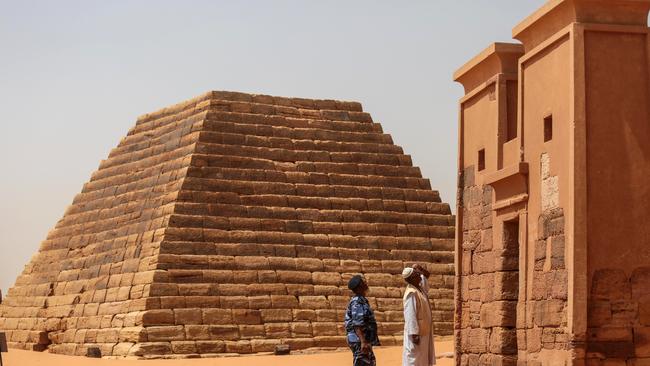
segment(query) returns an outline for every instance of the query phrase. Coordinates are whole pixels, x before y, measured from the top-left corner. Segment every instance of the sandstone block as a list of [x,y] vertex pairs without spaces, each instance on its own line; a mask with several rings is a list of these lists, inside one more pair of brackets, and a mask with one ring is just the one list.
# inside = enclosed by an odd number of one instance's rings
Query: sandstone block
[[232,324],[232,312],[227,309],[202,309],[202,320],[203,324]]
[[290,322],[293,318],[293,313],[291,309],[261,309],[261,318],[264,323],[273,322]]
[[249,302],[247,296],[221,296],[219,299],[220,307],[228,309],[226,308],[244,309],[248,308]]
[[126,356],[128,355],[130,350],[134,345],[134,343],[124,342],[120,342],[115,345],[112,350],[112,355],[115,356]]
[[297,308],[299,304],[299,300],[296,296],[288,295],[271,295],[272,308],[287,309]]
[[518,350],[517,347],[517,335],[515,329],[502,328],[498,327],[492,329],[489,340],[489,352],[497,354],[516,354]]
[[314,321],[318,318],[316,318],[316,314],[314,310],[304,309],[294,309],[293,312],[293,320],[296,321]]
[[650,295],[645,295],[639,299],[639,306],[638,310],[639,314],[639,321],[642,325],[646,326],[650,326]]
[[282,342],[278,339],[267,339],[265,340],[251,340],[250,343],[252,352],[273,352],[275,349],[276,345],[282,344],[280,343]]
[[261,314],[260,310],[244,309],[232,309],[232,319],[234,324],[262,324]]
[[590,328],[588,331],[588,341],[603,342],[633,342],[633,337],[632,328],[616,327],[601,327],[599,328]]
[[635,352],[635,348],[634,343],[630,342],[601,342],[593,341],[588,343],[587,350],[588,354],[592,354],[600,358],[624,359],[629,358],[634,356]]
[[254,309],[267,309],[272,308],[272,304],[271,297],[268,295],[261,295],[259,296],[252,296],[248,297],[249,301],[249,308]]
[[535,328],[527,330],[526,338],[526,344],[528,352],[535,353],[539,352],[542,348],[542,328]]
[[[286,344],[290,346],[291,350],[300,350],[309,348],[314,347],[315,343],[314,339],[312,338],[290,338],[282,341]],[[311,335],[308,336],[311,337]]]
[[299,299],[300,307],[304,309],[324,309],[329,308],[329,303],[325,296],[300,296]]
[[191,325],[202,324],[202,310],[197,308],[197,309],[174,309],[175,325]]
[[129,351],[129,356],[144,356],[152,354],[161,355],[170,354],[172,353],[171,346],[170,342],[143,342],[141,343],[136,343]]
[[463,348],[473,353],[482,353],[487,351],[488,345],[488,340],[489,334],[487,330],[479,328],[472,328],[467,331],[465,337],[463,337],[464,344]]
[[210,325],[209,330],[210,336],[212,340],[235,340],[239,338],[239,330],[237,326],[231,325]]
[[316,311],[315,309],[317,321],[322,322],[334,322],[338,320],[339,320],[337,314],[337,310],[333,309],[317,309]]
[[169,325],[175,325],[174,314],[172,310],[165,309],[163,310],[147,310],[141,314],[142,319],[137,322],[144,326]]
[[643,358],[650,358],[650,327],[635,327],[634,330],[634,352],[636,357]]
[[235,342],[231,341],[226,341],[225,343],[226,353],[232,353],[247,354],[252,352],[251,348],[250,341],[239,341]]
[[185,331],[183,326],[151,326],[146,328],[147,336],[148,341],[153,342],[184,340],[185,338]]
[[615,269],[607,269],[603,270],[599,270],[594,273],[592,280],[592,286],[591,295],[594,299],[609,300],[627,299],[630,297],[631,291],[630,283],[624,271]]
[[102,329],[98,330],[97,335],[96,341],[99,343],[117,343],[119,338],[119,329],[116,329],[109,328],[105,329]]
[[282,283],[303,284],[312,284],[312,273],[305,271],[277,271],[278,280]]
[[494,290],[495,300],[517,300],[519,292],[519,276],[518,272],[496,272],[494,275]]
[[191,340],[208,340],[211,338],[209,329],[209,325],[187,325],[183,328],[185,328],[186,339]]
[[210,354],[223,353],[225,350],[225,345],[224,341],[217,340],[207,341],[201,340],[196,342],[196,348],[198,353],[203,354]]
[[641,267],[634,269],[630,280],[632,289],[632,295],[636,298],[649,294],[650,294],[650,266],[648,267]]
[[546,327],[560,326],[566,323],[566,315],[565,311],[566,303],[562,300],[544,300],[540,301],[536,301],[534,307],[534,320],[536,325]]
[[173,353],[176,354],[192,354],[197,353],[196,341],[172,341],[171,344],[171,348]]
[[290,328],[289,323],[264,323],[265,330],[267,337],[274,338],[287,338],[291,336]]
[[260,325],[239,325],[239,330],[241,338],[247,339],[256,338],[265,338],[266,334],[264,325],[258,324]]
[[481,306],[480,311],[480,323],[482,328],[501,327],[516,327],[516,302],[512,301],[498,301],[496,302],[486,303]]
[[327,322],[312,322],[312,329],[314,336],[333,336],[337,335],[337,323]]
[[320,347],[346,347],[346,341],[345,337],[339,336],[314,336],[314,342],[315,346]]
[[290,324],[291,337],[310,337],[314,334],[312,334],[312,330],[311,323],[307,322],[294,322]]
[[341,275],[337,273],[331,272],[314,272],[312,275],[312,283],[316,285],[333,285],[337,286],[341,284]]

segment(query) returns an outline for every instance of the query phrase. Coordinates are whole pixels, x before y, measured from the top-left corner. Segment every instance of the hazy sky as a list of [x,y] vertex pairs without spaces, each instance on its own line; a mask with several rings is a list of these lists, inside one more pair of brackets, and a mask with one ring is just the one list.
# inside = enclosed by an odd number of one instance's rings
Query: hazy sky
[[134,123],[137,116],[195,96],[209,90],[228,90],[286,96],[362,101],[364,107],[405,150],[446,201],[453,205],[455,200],[457,132],[457,101],[463,90],[450,79],[454,70],[493,41],[510,41],[511,27],[545,2],[541,0],[311,1],[262,0],[258,1],[153,1],[59,1],[0,0],[0,246],[0,287],[5,293],[46,235],[99,164]]

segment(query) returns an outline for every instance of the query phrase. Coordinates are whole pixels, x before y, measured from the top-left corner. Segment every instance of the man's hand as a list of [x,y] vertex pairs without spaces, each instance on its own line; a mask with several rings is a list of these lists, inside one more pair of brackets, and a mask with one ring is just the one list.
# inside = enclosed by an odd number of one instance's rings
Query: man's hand
[[412,266],[413,269],[422,275],[426,278],[429,278],[430,274],[428,270],[421,265],[417,263]]
[[416,345],[419,345],[420,339],[419,335],[410,335],[412,343]]
[[364,354],[369,354],[371,350],[372,346],[366,339],[364,333],[363,328],[361,327],[355,327],[354,329],[361,343],[361,352]]
[[372,346],[370,343],[366,342],[361,342],[361,352],[364,354],[369,354],[372,348]]

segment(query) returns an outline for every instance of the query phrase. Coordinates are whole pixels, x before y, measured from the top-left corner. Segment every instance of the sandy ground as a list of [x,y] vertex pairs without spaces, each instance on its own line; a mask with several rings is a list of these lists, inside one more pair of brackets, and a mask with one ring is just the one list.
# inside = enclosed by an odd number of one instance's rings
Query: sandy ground
[[[130,360],[90,359],[85,357],[65,356],[46,353],[16,350],[10,349],[8,353],[2,354],[3,366],[131,366],[135,365],[154,366],[179,366],[183,365],[198,366],[331,366],[351,366],[351,352],[336,352],[300,355],[278,356],[249,356],[201,359],[169,360],[148,360],[144,361]],[[378,347],[375,351],[379,366],[401,366],[401,347]],[[438,355],[445,353],[452,352],[454,343],[450,340],[436,342],[436,351]],[[437,364],[441,366],[451,366],[454,360],[450,358],[439,358]]]

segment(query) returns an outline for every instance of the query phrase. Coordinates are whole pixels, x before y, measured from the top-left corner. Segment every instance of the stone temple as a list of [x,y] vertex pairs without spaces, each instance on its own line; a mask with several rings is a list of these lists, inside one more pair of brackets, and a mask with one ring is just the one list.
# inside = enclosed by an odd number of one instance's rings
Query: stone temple
[[457,365],[608,365],[633,366],[650,365],[650,186],[650,32],[647,25],[650,0],[553,0],[515,27],[512,34],[522,44],[494,44],[457,71],[454,78],[464,86],[466,95],[460,101],[459,193],[457,237],[456,334]]
[[7,333],[11,347],[85,356],[88,347],[99,347],[103,356],[166,357],[193,357],[210,354],[273,351],[278,344],[288,344],[292,349],[344,346],[343,316],[348,299],[347,278],[363,272],[371,287],[370,300],[377,313],[383,345],[395,344],[401,340],[403,280],[400,275],[403,267],[415,261],[424,263],[432,273],[430,295],[436,335],[451,334],[453,327],[453,255],[455,218],[408,156],[356,102],[286,98],[226,92],[210,92],[196,98],[139,118],[135,126],[99,167],[48,236],[0,305],[0,328]]

